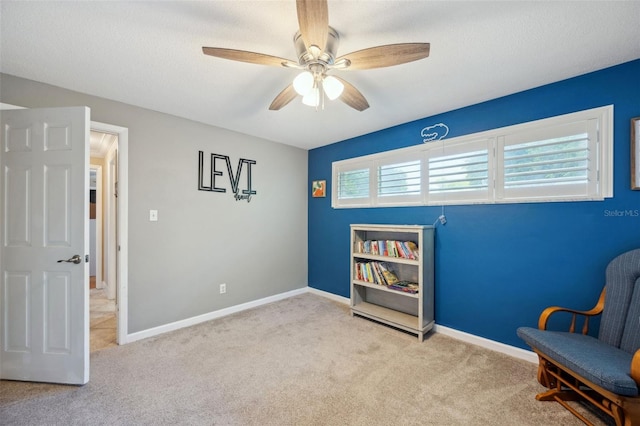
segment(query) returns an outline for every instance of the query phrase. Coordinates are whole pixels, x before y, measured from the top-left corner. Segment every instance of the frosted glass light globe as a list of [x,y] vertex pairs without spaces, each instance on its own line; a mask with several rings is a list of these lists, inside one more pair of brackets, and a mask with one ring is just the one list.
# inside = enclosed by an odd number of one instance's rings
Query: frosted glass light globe
[[311,90],[305,95],[303,96],[302,103],[306,105],[314,107],[318,107],[320,103],[320,92],[318,88],[316,87]]
[[344,89],[344,84],[336,78],[332,76],[326,76],[323,81],[323,89],[327,96],[330,100],[334,100],[338,98],[342,93]]
[[310,92],[313,87],[314,79],[312,74],[308,71],[304,71],[294,78],[293,85],[294,89],[299,95],[304,96]]

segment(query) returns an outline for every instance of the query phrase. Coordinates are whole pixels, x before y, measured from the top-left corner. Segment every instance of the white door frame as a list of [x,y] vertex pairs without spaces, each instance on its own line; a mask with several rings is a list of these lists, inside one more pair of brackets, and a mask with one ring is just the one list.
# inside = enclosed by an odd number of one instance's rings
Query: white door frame
[[128,129],[123,127],[92,121],[91,124],[91,129],[97,131],[115,134],[118,136],[118,165],[117,169],[118,177],[118,194],[117,215],[118,219],[117,234],[117,241],[116,243],[119,248],[116,252],[118,265],[116,278],[117,284],[116,293],[117,291],[117,327],[116,336],[118,344],[124,344],[128,342]]
[[117,255],[117,222],[118,216],[116,208],[117,206],[117,186],[118,178],[117,174],[118,152],[118,143],[112,144],[105,157],[106,171],[106,202],[105,209],[106,213],[105,222],[105,249],[106,253],[105,260],[105,271],[106,291],[108,299],[117,299],[117,266],[118,262]]
[[96,288],[102,288],[102,223],[103,219],[102,210],[102,196],[103,192],[102,183],[102,166],[93,164],[90,164],[90,170],[96,170],[96,225],[95,246],[90,249],[95,252]]

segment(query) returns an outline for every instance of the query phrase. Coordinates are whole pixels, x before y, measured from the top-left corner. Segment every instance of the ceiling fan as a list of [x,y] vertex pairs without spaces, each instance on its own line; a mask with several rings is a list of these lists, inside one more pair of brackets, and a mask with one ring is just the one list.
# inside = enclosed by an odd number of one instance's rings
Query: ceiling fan
[[363,111],[369,107],[367,100],[353,85],[340,77],[327,74],[332,70],[359,70],[386,67],[414,61],[425,58],[429,55],[430,43],[405,43],[385,45],[369,48],[336,57],[337,48],[339,43],[339,35],[328,23],[328,7],[327,0],[296,0],[299,29],[294,36],[294,44],[298,58],[298,62],[270,55],[240,50],[211,47],[203,47],[203,54],[226,59],[263,65],[293,68],[303,70],[286,88],[276,96],[268,109],[278,110],[284,107],[299,95],[303,96],[303,103],[317,108],[324,105],[325,94],[330,100],[339,99],[356,110]]

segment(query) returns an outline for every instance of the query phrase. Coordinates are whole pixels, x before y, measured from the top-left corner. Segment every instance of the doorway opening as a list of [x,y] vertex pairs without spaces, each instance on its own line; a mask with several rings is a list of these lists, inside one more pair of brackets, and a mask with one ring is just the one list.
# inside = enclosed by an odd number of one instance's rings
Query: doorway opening
[[95,252],[95,269],[90,265],[90,276],[95,276],[96,288],[90,290],[90,346],[91,352],[127,342],[127,284],[126,280],[128,267],[126,251],[127,235],[128,186],[127,182],[128,146],[128,129],[120,127],[91,121],[90,170],[95,170],[96,178],[95,207],[96,211],[95,218],[96,233],[95,245],[91,242],[91,247]]
[[[108,164],[117,162],[118,142],[118,134],[90,130],[90,143],[89,218],[90,247],[89,268],[89,286],[90,298],[89,305],[90,327],[90,352],[117,345],[117,279],[111,272],[112,266],[117,260],[111,249],[112,242],[117,239],[112,224],[117,221],[117,209],[111,209],[113,193],[112,186],[114,170]],[[103,179],[103,170],[106,170],[105,179]]]

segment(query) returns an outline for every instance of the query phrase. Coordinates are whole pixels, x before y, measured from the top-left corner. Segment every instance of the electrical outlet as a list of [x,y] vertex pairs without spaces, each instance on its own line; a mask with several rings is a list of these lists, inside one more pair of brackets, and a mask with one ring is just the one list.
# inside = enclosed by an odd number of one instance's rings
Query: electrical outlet
[[439,219],[439,220],[442,225],[446,224],[447,221],[445,215],[440,215],[438,219]]
[[222,283],[224,284],[220,284],[220,294],[222,294],[226,293],[226,283]]

